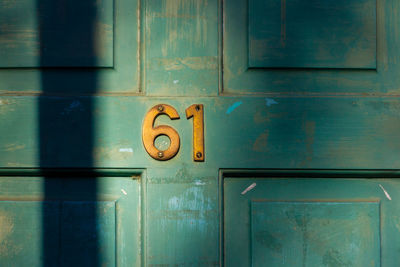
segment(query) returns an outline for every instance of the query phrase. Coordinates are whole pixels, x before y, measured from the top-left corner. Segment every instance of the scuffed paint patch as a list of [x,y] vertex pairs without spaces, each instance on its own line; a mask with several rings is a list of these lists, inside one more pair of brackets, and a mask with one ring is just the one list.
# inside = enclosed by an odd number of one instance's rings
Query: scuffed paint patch
[[25,148],[25,144],[20,144],[15,143],[11,144],[8,144],[4,146],[4,150],[9,152],[14,151],[21,150]]
[[168,71],[176,71],[188,69],[193,70],[216,70],[218,66],[218,62],[216,57],[187,57],[183,58],[158,58],[154,59],[155,61],[155,66],[153,66],[153,69],[162,69]]
[[195,183],[195,185],[205,185],[205,182],[198,180],[196,180]]
[[131,148],[121,148],[120,147],[119,152],[122,152],[133,153],[133,149]]
[[256,187],[256,183],[252,183],[251,185],[246,188],[246,189],[241,192],[241,195],[244,195],[248,192]]
[[273,99],[269,98],[265,98],[266,103],[266,107],[267,105],[268,107],[272,105],[279,104],[278,102]]
[[230,114],[232,112],[238,107],[242,104],[242,101],[237,101],[239,102],[236,102],[229,107],[226,112],[226,114]]
[[392,200],[391,196],[389,194],[381,184],[379,184],[380,189],[381,188],[385,195],[388,200]]

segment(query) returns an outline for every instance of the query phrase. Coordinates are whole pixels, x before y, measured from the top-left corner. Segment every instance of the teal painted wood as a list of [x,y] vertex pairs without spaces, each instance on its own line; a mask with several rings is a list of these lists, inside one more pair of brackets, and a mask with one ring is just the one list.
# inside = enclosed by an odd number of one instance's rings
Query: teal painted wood
[[[396,266],[400,259],[397,252],[400,235],[396,234],[397,230],[396,222],[398,219],[395,213],[400,207],[396,199],[400,188],[398,180],[372,179],[312,179],[236,178],[228,177],[224,181],[224,222],[225,266],[362,266]],[[244,190],[255,183],[251,190]]]
[[[167,168],[176,169],[183,164],[188,164],[189,168],[212,168],[216,173],[219,168],[266,168],[359,169],[400,169],[398,158],[400,124],[399,120],[400,106],[397,98],[385,97],[343,98],[331,97],[266,98],[250,97],[196,97],[166,98],[131,97],[93,97],[95,111],[93,115],[92,126],[95,131],[92,148],[85,142],[81,130],[88,126],[83,118],[88,115],[89,97],[47,97],[42,100],[47,109],[43,127],[47,134],[46,149],[42,161],[43,167],[86,167],[86,158],[81,152],[93,148],[93,167],[116,168]],[[24,167],[29,168],[39,167],[39,146],[36,113],[37,103],[35,97],[1,97],[0,110],[0,166],[4,168]],[[150,108],[159,103],[170,104],[176,108],[181,118],[173,121],[162,115],[156,123],[170,125],[177,130],[181,138],[181,146],[177,156],[166,162],[156,161],[147,154],[142,144],[141,135],[142,120]],[[195,103],[203,103],[205,112],[205,145],[206,161],[202,163],[194,163],[192,159],[192,122],[184,117],[185,109]]]
[[[373,17],[374,10],[369,9],[361,11],[348,1],[339,10],[348,10],[348,15],[360,12],[364,14],[362,18],[352,18],[357,21],[348,27],[337,23],[337,27],[344,28],[342,34],[334,34],[334,29],[327,30],[333,34],[321,35],[329,39],[324,41],[341,42],[343,36],[354,36],[352,28],[358,25],[364,25],[363,30],[359,31],[367,39],[365,45],[354,45],[355,51],[344,57],[346,50],[352,46],[335,45],[335,49],[327,49],[326,65],[324,69],[323,56],[318,53],[328,47],[326,43],[319,45],[317,50],[311,40],[308,46],[312,51],[306,51],[301,55],[294,55],[298,46],[288,44],[287,50],[277,51],[276,56],[281,54],[282,58],[276,58],[271,68],[265,68],[267,63],[262,63],[266,47],[262,45],[257,50],[260,54],[255,54],[258,68],[252,68],[248,53],[254,50],[248,44],[257,38],[265,40],[263,31],[268,31],[267,27],[252,28],[248,21],[254,24],[263,20],[261,15],[249,18],[253,11],[248,9],[257,6],[255,1],[228,0],[223,2],[223,19],[224,23],[223,40],[223,92],[227,94],[267,94],[271,93],[286,94],[315,94],[320,95],[331,94],[347,95],[357,93],[374,93],[397,94],[400,82],[397,74],[399,70],[398,59],[400,55],[397,50],[398,40],[391,32],[398,32],[399,18],[396,14],[399,7],[397,1],[388,0],[376,2],[376,70],[358,69],[331,69],[337,67],[356,67],[357,62],[365,62],[357,67],[374,68],[373,48],[374,46],[373,19],[367,22],[367,17]],[[316,9],[324,9],[324,5],[314,5],[314,14],[311,9],[306,10],[304,2],[280,1],[287,4],[286,23],[287,41],[301,39],[300,43],[306,41],[308,36],[315,38],[319,27],[332,25],[324,21],[313,23],[313,28],[299,26],[305,16],[309,19],[317,18]],[[290,22],[297,23],[293,28],[296,34],[304,33],[305,37],[290,34],[291,26]],[[366,5],[371,7],[376,1],[365,1]],[[296,2],[301,6],[297,10],[292,10]],[[340,11],[331,9],[331,16]],[[292,68],[288,69],[275,68],[279,66]],[[280,9],[278,14],[274,13],[274,17],[280,17]],[[268,1],[263,3],[271,4],[276,2]],[[323,19],[328,19],[330,15],[328,14]],[[285,25],[279,24],[279,29]],[[333,61],[327,59],[335,57]],[[357,0],[353,3],[362,3]],[[270,17],[265,15],[265,20]],[[268,45],[275,47],[272,43]]]
[[[114,223],[124,225],[113,237],[111,223],[98,245],[105,248],[104,262],[121,259],[119,265],[150,266],[219,266],[225,241],[221,237],[224,227],[222,203],[224,197],[219,178],[221,169],[246,169],[249,174],[235,173],[239,181],[247,181],[246,177],[274,177],[278,168],[287,169],[281,176],[289,175],[294,178],[311,173],[314,178],[320,173],[342,179],[348,174],[360,177],[399,177],[399,142],[398,57],[398,3],[393,0],[377,1],[377,70],[283,70],[247,69],[247,1],[224,0],[224,14],[219,14],[220,1],[114,1],[114,68],[22,69],[0,69],[0,173],[7,182],[1,183],[0,194],[30,201],[27,196],[46,196],[59,203],[73,192],[79,202],[70,218],[95,210],[94,202],[105,209],[105,219],[91,220],[92,226],[98,222],[109,222],[114,211],[118,215]],[[376,233],[376,202],[382,203],[383,225],[382,265],[395,266],[399,262],[395,251],[400,244],[396,225],[398,210],[396,195],[400,190],[396,180],[313,180],[301,188],[297,179],[283,179],[273,192],[264,189],[273,199],[292,201],[329,198],[358,203],[345,210],[346,215],[354,210],[364,215],[369,208],[373,215],[365,221]],[[155,123],[173,126],[181,136],[181,147],[175,158],[165,162],[155,161],[144,150],[141,139],[141,127],[146,112],[160,102],[176,107],[181,119],[172,121],[162,115]],[[192,162],[192,121],[185,118],[184,109],[195,103],[205,104],[205,162]],[[127,176],[132,168],[140,172],[142,181],[140,205],[138,181],[130,192],[121,180],[132,182]],[[80,170],[80,177],[102,177],[96,187],[67,177],[76,177]],[[114,210],[106,209],[109,201],[123,202],[125,197],[133,200]],[[43,204],[41,211],[50,214],[60,210]],[[238,96],[246,93],[266,93],[266,96],[248,97]],[[93,197],[97,191],[100,195],[97,202],[85,200],[84,195]],[[225,15],[223,40],[217,35],[223,19]],[[50,178],[60,176],[66,179],[52,186]],[[224,77],[219,73],[220,59],[224,54]],[[388,200],[379,183],[387,190],[393,201]],[[69,238],[84,239],[85,235],[65,235]],[[114,237],[117,254],[110,253]],[[302,172],[298,170],[323,169],[319,172]],[[45,96],[28,95],[42,90]],[[352,236],[364,241],[359,231]],[[19,177],[23,176],[44,176],[45,184],[42,178]],[[375,258],[376,243],[372,253],[368,256]],[[366,206],[359,199],[373,202]],[[39,213],[33,206],[28,212]],[[231,213],[243,212],[235,207]],[[122,96],[107,93],[127,93]],[[19,209],[8,206],[14,213]],[[141,87],[143,95],[136,96]],[[65,248],[73,253],[75,247]],[[222,40],[225,47],[217,47]],[[138,225],[140,217],[143,228]],[[251,232],[243,226],[242,231]]]
[[[41,1],[40,4],[32,0],[20,0],[11,2],[3,2],[0,6],[0,51],[0,93],[26,92],[31,93],[51,93],[72,95],[76,94],[105,93],[139,93],[139,75],[140,65],[139,46],[140,38],[136,31],[139,27],[140,1],[113,1],[74,1],[68,4],[64,1]],[[43,83],[42,76],[46,76],[46,87]],[[48,88],[50,83],[52,88]]]
[[206,96],[218,94],[219,79],[218,36],[218,1],[202,0],[181,0],[177,1],[163,0],[150,0],[144,2],[145,8],[144,42],[145,48],[145,61],[144,84],[147,95],[166,96]]
[[296,1],[276,0],[265,1],[259,0],[249,0],[248,15],[248,49],[248,68],[343,68],[376,69],[376,0],[354,0],[348,1],[344,0],[318,3],[311,1],[306,2],[300,0]]
[[[60,266],[91,266],[95,264],[103,266],[139,266],[141,258],[140,228],[140,181],[127,177],[82,178],[78,177],[52,177],[50,181],[40,177],[0,177],[0,208],[1,236],[0,263],[4,266],[41,266],[45,265]],[[97,189],[96,196],[90,195],[94,182]],[[46,183],[46,194],[43,184]]]
[[319,202],[300,202],[251,201],[250,222],[251,233],[250,237],[251,255],[252,266],[338,266],[380,266],[380,211],[378,202],[345,202],[339,203],[332,201],[323,203]]
[[[4,25],[0,28],[0,68],[32,67],[113,67],[113,57],[114,13],[113,1],[71,1],[67,4],[63,1],[41,1],[40,6],[34,0],[20,0],[11,2],[1,2],[0,7],[0,25]],[[41,37],[51,33],[52,38],[41,44]],[[95,39],[96,47],[91,47],[92,39]],[[95,17],[94,22],[88,21],[93,19],[92,13]],[[88,34],[92,30],[94,34]],[[39,48],[44,45],[44,49]],[[42,60],[44,56],[46,60]]]

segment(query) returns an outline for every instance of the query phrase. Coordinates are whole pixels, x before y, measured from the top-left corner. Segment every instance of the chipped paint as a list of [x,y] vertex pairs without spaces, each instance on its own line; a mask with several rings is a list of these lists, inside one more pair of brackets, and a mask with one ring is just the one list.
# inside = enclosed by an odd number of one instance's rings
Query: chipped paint
[[242,101],[237,101],[239,102],[236,102],[229,107],[226,112],[226,114],[230,114],[231,113],[242,104]]
[[256,183],[252,183],[251,185],[246,188],[246,189],[241,192],[241,195],[244,195],[248,192],[256,187]]
[[389,194],[381,184],[379,184],[380,189],[381,188],[385,195],[388,200],[392,200],[391,196]]
[[127,195],[127,192],[123,189],[121,189],[121,192],[125,195]]

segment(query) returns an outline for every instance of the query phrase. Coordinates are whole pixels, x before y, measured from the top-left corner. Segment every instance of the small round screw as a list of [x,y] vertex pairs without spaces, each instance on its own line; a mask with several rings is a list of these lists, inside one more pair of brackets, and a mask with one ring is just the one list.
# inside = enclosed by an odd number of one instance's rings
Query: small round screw
[[165,111],[164,110],[164,106],[160,105],[159,104],[158,108],[157,108],[159,112]]
[[197,158],[201,158],[202,157],[202,153],[201,152],[197,152],[196,155]]
[[163,152],[158,152],[158,156],[159,158],[163,158],[164,156]]
[[195,111],[199,111],[201,109],[200,106],[201,105],[196,105],[195,109],[197,110]]

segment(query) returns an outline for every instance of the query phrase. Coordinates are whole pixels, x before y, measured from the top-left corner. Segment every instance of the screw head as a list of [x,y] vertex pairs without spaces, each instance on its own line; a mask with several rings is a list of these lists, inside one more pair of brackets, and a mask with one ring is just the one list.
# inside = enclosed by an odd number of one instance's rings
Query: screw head
[[165,111],[164,110],[164,106],[163,105],[159,105],[157,108],[159,112]]
[[196,105],[195,109],[197,110],[195,111],[199,111],[201,109],[200,105]]
[[161,152],[158,152],[158,156],[159,158],[163,158],[164,155],[163,152],[159,151]]
[[196,155],[197,158],[201,158],[202,157],[202,153],[201,152],[197,152]]

